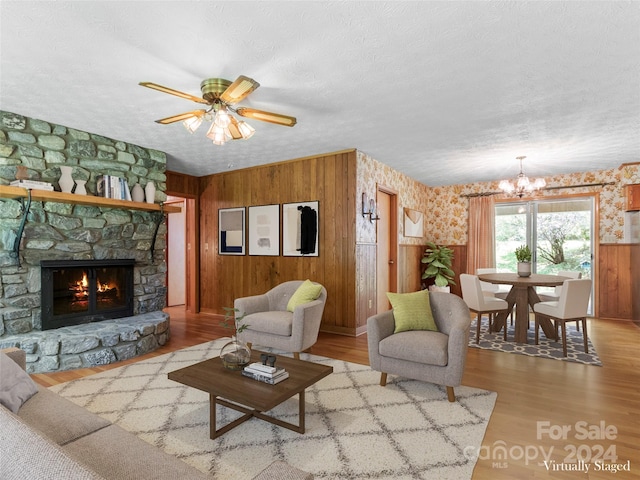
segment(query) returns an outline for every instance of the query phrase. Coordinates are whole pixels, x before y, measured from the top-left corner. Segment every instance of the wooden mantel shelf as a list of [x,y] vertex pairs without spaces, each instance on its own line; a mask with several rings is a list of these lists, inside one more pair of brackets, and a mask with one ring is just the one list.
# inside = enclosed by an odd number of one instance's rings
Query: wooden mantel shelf
[[[159,204],[152,204],[118,199],[106,198],[88,195],[78,195],[54,191],[38,190],[34,189],[30,191],[32,200],[86,205],[109,208],[116,208],[140,210],[169,213],[177,213],[181,211],[180,207],[173,205],[169,205],[163,206]],[[0,185],[0,197],[13,199],[22,198],[27,198],[29,194],[27,189],[20,187],[6,186]]]

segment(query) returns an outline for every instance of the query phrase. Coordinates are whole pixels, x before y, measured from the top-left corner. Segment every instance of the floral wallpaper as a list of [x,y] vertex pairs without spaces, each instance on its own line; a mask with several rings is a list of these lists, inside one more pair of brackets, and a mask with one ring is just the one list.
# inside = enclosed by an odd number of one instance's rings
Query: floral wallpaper
[[[456,185],[437,187],[428,187],[358,151],[357,156],[357,193],[366,192],[369,197],[376,194],[378,184],[398,192],[398,238],[401,245],[422,245],[428,241],[449,245],[465,245],[467,241],[468,198],[464,195],[478,193],[499,191],[498,184],[500,179],[490,182],[481,182],[463,185]],[[552,176],[545,178],[548,187],[552,187],[614,182],[614,185],[569,188],[541,191],[536,197],[548,197],[577,194],[599,193],[599,224],[600,243],[623,243],[625,239],[625,185],[640,183],[640,164],[626,164],[614,169]],[[406,207],[425,213],[425,238],[403,236],[403,209]],[[356,220],[358,243],[375,243],[376,239],[375,225],[358,214]],[[501,194],[496,196],[496,200],[510,198]],[[358,197],[357,213],[361,211],[360,197]]]
[[368,198],[375,198],[378,186],[386,187],[398,193],[398,237],[400,245],[423,245],[427,239],[416,237],[405,237],[403,233],[403,211],[405,207],[421,212],[425,214],[425,230],[427,223],[427,207],[429,199],[429,187],[375,160],[361,151],[357,151],[356,186],[357,197],[356,216],[356,242],[361,243],[376,243],[376,223],[370,221],[362,216],[361,195],[364,191]]

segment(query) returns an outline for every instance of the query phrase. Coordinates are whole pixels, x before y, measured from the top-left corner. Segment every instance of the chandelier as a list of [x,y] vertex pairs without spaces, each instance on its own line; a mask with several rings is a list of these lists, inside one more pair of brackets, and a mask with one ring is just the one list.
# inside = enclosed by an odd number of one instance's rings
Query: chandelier
[[507,180],[502,180],[499,184],[499,188],[504,192],[508,194],[514,194],[520,198],[522,198],[525,193],[531,193],[545,187],[546,183],[544,179],[540,178],[531,181],[523,172],[522,167],[522,160],[527,157],[523,156],[520,156],[515,158],[520,161],[520,172],[514,182]]
[[232,107],[219,103],[215,103],[207,112],[203,110],[191,113],[195,114],[184,120],[183,124],[188,131],[193,134],[205,120],[212,123],[206,135],[215,145],[224,145],[227,141],[237,139],[248,139],[255,133],[255,129],[244,121],[238,121],[229,111]]

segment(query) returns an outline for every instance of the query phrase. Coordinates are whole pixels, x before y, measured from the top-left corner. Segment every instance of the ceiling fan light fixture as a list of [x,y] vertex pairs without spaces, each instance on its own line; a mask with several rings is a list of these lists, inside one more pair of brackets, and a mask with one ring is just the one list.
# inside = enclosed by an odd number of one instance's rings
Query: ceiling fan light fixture
[[240,121],[239,123],[238,121],[237,127],[243,139],[247,139],[251,138],[254,134],[256,130],[244,121]]
[[228,128],[224,128],[217,125],[213,123],[206,136],[213,141],[214,145],[222,145],[228,141],[233,139],[233,138]]
[[214,124],[223,128],[227,128],[231,122],[231,118],[226,108],[222,107],[215,113]]
[[199,115],[201,116],[195,116],[185,119],[183,122],[184,127],[186,128],[188,132],[192,134],[199,128],[203,121],[203,115]]
[[186,129],[192,134],[199,128],[203,121],[213,123],[205,135],[217,145],[221,145],[230,140],[247,139],[254,135],[255,129],[243,121],[239,121],[233,116],[232,112],[242,117],[246,117],[283,126],[293,127],[297,123],[297,119],[291,116],[244,107],[235,107],[236,103],[240,102],[260,86],[258,82],[248,77],[241,75],[233,82],[220,78],[209,78],[202,81],[201,85],[202,99],[190,94],[150,82],[140,82],[140,85],[155,90],[206,105],[209,108],[179,114],[155,121],[161,124],[170,124],[181,121]]

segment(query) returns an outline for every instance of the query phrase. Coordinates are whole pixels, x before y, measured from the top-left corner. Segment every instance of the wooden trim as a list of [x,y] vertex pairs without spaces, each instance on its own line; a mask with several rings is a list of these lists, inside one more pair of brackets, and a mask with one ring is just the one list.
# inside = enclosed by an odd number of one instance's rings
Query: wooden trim
[[[108,208],[117,208],[137,210],[152,211],[170,213],[177,213],[181,211],[179,207],[153,203],[134,202],[129,200],[116,199],[100,197],[89,195],[78,195],[70,193],[30,189],[32,200],[48,202],[67,203],[94,206]],[[5,186],[0,186],[0,197],[14,199],[29,197],[29,190],[21,187]]]

